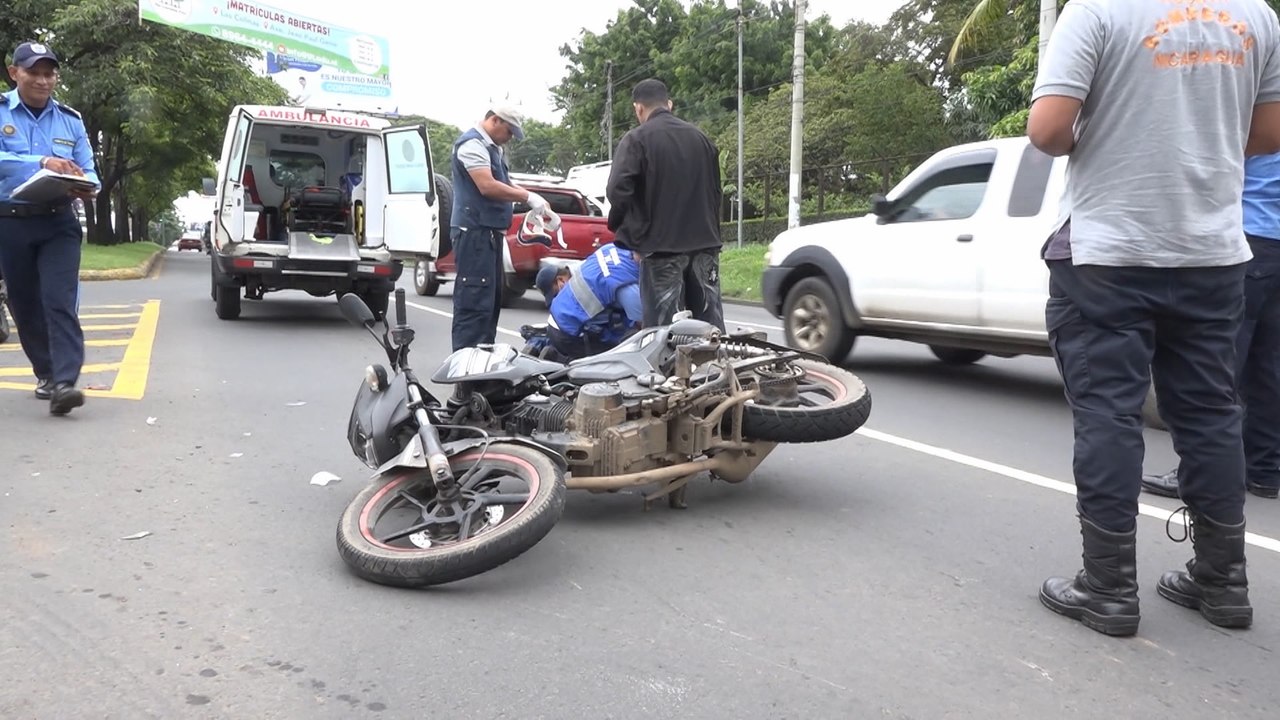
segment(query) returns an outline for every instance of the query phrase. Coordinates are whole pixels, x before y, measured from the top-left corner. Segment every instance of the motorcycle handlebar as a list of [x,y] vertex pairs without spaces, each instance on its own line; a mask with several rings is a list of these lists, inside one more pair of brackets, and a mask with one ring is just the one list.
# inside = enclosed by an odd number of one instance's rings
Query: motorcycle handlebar
[[407,320],[405,296],[405,292],[403,288],[397,288],[395,291],[395,304],[396,322],[398,326],[402,327],[407,324]]

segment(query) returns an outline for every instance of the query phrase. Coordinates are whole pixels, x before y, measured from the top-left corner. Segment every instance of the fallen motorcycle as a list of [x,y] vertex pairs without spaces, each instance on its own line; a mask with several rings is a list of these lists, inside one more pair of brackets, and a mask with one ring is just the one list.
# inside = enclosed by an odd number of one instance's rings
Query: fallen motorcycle
[[656,484],[656,489],[645,495],[646,505],[665,495],[673,507],[685,507],[686,483],[703,471],[728,482],[743,482],[779,443],[804,443],[831,440],[851,434],[867,421],[872,402],[866,387],[855,375],[826,362],[824,358],[770,343],[762,332],[723,334],[717,327],[683,315],[670,325],[641,330],[607,352],[563,364],[522,353],[505,344],[459,350],[451,355],[432,378],[435,383],[460,385],[465,402],[452,416],[450,424],[529,439],[562,455],[570,472],[567,487],[603,491]]
[[[688,481],[704,472],[727,482],[743,482],[779,443],[819,442],[847,436],[866,423],[872,398],[859,378],[819,357],[770,343],[762,333],[724,333],[708,323],[681,317],[670,325],[643,329],[607,352],[563,365],[524,354],[503,343],[452,352],[431,378],[432,383],[459,386],[448,404],[437,401],[407,367],[407,353],[414,334],[404,323],[404,290],[396,290],[396,327],[385,329],[380,340],[392,366],[370,365],[353,409],[348,435],[354,453],[377,471],[375,482],[355,496],[339,523],[338,542],[343,559],[362,577],[391,585],[422,586],[453,581],[489,570],[519,555],[546,535],[562,513],[565,487],[600,492],[650,485],[644,507],[665,496],[672,507],[684,508]],[[347,294],[339,301],[345,317],[377,335],[373,316],[357,297]]]
[[541,540],[559,519],[565,503],[565,467],[559,455],[522,438],[501,438],[479,429],[447,426],[447,415],[438,401],[421,385],[407,360],[414,333],[406,324],[404,289],[395,290],[395,327],[384,322],[381,336],[375,329],[376,321],[370,309],[353,293],[340,298],[340,308],[347,320],[370,331],[385,350],[391,369],[377,363],[369,367],[357,394],[348,426],[348,439],[355,456],[376,470],[374,481],[359,492],[342,515],[336,532],[340,555],[356,574],[366,579],[393,586],[420,587],[455,581],[485,572],[511,560]]

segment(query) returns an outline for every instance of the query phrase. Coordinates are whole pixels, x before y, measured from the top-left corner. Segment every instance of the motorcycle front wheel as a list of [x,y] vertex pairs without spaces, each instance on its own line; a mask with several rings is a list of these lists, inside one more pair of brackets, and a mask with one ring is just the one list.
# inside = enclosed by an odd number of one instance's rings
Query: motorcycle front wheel
[[392,474],[364,488],[348,506],[338,525],[337,538],[339,553],[353,572],[364,579],[389,586],[416,588],[458,581],[493,569],[519,556],[548,534],[561,515],[565,502],[566,487],[563,471],[543,453],[520,445],[496,443],[462,452],[450,459],[451,469],[462,488],[462,501],[448,505],[438,502],[435,489],[425,469]]

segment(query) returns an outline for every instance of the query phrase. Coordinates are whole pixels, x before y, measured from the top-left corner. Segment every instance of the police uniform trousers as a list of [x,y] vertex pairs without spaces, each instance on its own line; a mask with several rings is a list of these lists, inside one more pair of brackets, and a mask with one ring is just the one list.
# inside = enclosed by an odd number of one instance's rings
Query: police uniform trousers
[[1047,261],[1050,271],[1050,294],[1045,311],[1050,343],[1073,415],[1075,436],[1073,465],[1078,509],[1084,518],[1110,532],[1130,532],[1135,526],[1144,453],[1142,407],[1149,387],[1154,381],[1158,405],[1180,459],[1178,473],[1182,500],[1194,511],[1220,524],[1241,524],[1245,499],[1245,467],[1242,437],[1242,411],[1235,388],[1237,335],[1245,312],[1245,264],[1222,267],[1159,268],[1074,265],[1070,259]]
[[454,228],[453,233],[453,250],[457,272],[453,296],[452,347],[454,351],[483,344],[493,344],[496,338],[503,287],[504,270],[503,249],[505,229],[481,228]]
[[78,300],[82,231],[76,215],[70,205],[37,208],[0,203],[0,270],[7,283],[10,309],[22,346],[37,378],[57,383],[77,384],[84,360],[84,339],[78,316]]

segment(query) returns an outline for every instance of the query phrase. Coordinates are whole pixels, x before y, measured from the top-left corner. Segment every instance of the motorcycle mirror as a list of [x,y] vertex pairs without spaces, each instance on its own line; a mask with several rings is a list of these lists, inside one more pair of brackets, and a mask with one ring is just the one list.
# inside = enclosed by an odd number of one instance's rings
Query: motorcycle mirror
[[346,293],[339,300],[340,310],[345,318],[354,325],[367,328],[372,327],[376,320],[372,312],[359,296],[353,293]]

